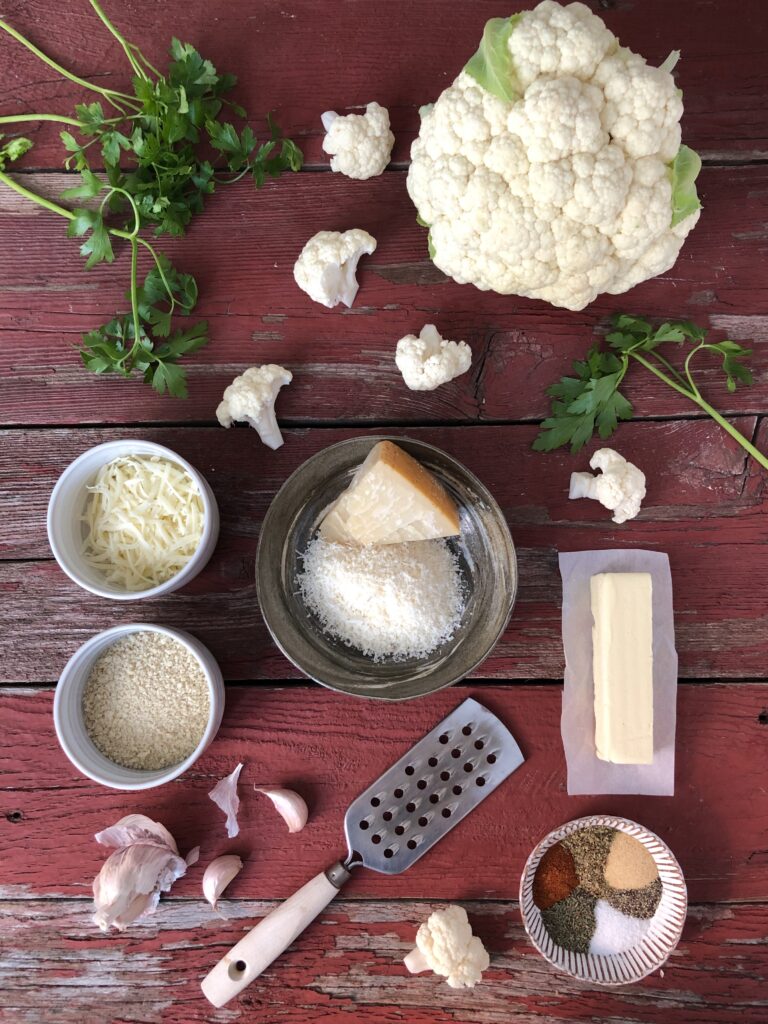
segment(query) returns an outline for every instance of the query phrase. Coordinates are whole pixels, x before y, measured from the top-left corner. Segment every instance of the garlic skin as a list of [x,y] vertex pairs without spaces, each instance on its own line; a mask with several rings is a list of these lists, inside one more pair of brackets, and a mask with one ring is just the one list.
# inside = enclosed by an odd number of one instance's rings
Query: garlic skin
[[230,775],[219,781],[209,793],[209,798],[226,814],[226,822],[227,836],[234,839],[239,833],[239,826],[237,818],[240,803],[237,791],[238,780],[244,764],[240,762]]
[[299,833],[304,827],[308,818],[308,806],[302,797],[294,791],[278,787],[271,786],[261,787],[254,786],[255,791],[267,795],[288,826],[289,833]]
[[[188,864],[179,854],[175,840],[165,827],[143,815],[133,814],[120,819],[116,824],[96,834],[97,843],[115,848],[103,865],[93,884],[95,914],[92,918],[102,931],[108,931],[112,927],[119,931],[125,930],[131,923],[156,911],[161,892],[168,891],[176,880],[185,874]],[[188,856],[194,859],[195,849]]]
[[211,905],[214,911],[218,912],[217,906],[219,898],[228,885],[239,873],[242,869],[243,863],[240,857],[236,855],[223,855],[213,860],[206,869],[202,881],[202,888],[204,897]]

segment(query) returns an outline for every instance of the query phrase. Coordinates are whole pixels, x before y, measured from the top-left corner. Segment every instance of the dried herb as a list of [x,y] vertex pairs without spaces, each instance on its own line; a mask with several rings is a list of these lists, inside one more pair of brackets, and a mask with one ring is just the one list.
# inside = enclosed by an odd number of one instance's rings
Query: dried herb
[[561,948],[575,952],[587,953],[596,927],[595,908],[597,901],[596,897],[578,886],[569,897],[542,911],[543,923],[552,941]]

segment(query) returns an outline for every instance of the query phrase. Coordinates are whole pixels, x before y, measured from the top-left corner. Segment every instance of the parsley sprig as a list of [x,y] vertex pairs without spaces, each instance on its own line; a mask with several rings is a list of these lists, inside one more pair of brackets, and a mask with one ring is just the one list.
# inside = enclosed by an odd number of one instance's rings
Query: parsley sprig
[[[38,195],[5,172],[8,165],[22,156],[33,146],[31,140],[17,136],[5,142],[0,134],[0,181],[24,197],[67,219],[67,236],[79,239],[87,269],[116,260],[115,246],[127,243],[130,251],[129,310],[86,334],[79,352],[85,366],[96,374],[115,373],[127,378],[137,372],[159,392],[185,398],[187,392],[184,369],[177,362],[207,343],[207,325],[203,320],[188,328],[172,329],[176,314],[189,315],[197,302],[197,286],[192,275],[179,273],[142,233],[182,235],[218,184],[230,184],[249,174],[256,187],[288,170],[299,171],[303,160],[301,150],[268,118],[269,139],[260,142],[248,124],[239,129],[222,115],[224,111],[243,121],[247,111],[225,98],[236,83],[235,75],[221,74],[189,44],[172,39],[170,64],[163,75],[110,21],[97,0],[89,0],[97,16],[120,45],[131,68],[131,94],[82,80],[50,58],[0,18],[0,28],[65,78],[99,96],[91,102],[76,105],[75,118],[39,112],[0,117],[0,124],[52,121],[68,126],[59,134],[67,153],[65,167],[79,172],[80,183],[62,193],[62,199],[88,202],[71,210]],[[141,284],[138,271],[140,251],[150,259],[150,268]],[[91,163],[95,152],[103,165],[104,174],[96,174]]]
[[[620,390],[631,363],[639,363],[664,383],[697,405],[734,438],[762,466],[768,470],[768,458],[761,452],[703,398],[693,376],[693,362],[700,353],[712,353],[720,360],[729,392],[734,392],[739,384],[752,384],[752,372],[745,363],[753,351],[731,340],[716,342],[707,341],[707,331],[689,321],[665,322],[655,328],[647,319],[619,313],[612,318],[614,330],[607,334],[608,351],[595,344],[583,359],[573,363],[574,376],[567,376],[550,386],[547,393],[553,398],[550,416],[545,420],[533,446],[537,451],[549,451],[569,444],[573,453],[581,449],[596,431],[601,438],[610,437],[619,421],[632,418],[632,405]],[[676,344],[685,350],[684,360],[680,368],[675,367],[659,349],[665,344]]]

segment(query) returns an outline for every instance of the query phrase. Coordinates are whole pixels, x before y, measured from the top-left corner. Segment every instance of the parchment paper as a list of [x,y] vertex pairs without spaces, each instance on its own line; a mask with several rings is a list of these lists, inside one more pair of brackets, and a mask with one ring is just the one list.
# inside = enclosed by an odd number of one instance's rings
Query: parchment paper
[[[569,794],[627,794],[674,795],[674,751],[676,720],[677,654],[675,648],[671,576],[668,555],[657,552],[627,549],[560,553],[559,562],[563,585],[562,630],[566,664],[562,707],[561,730],[567,764],[567,789]],[[592,661],[592,619],[590,599],[590,576],[604,572],[648,572],[652,575],[654,759],[651,765],[619,765],[597,759],[594,742],[595,727]]]

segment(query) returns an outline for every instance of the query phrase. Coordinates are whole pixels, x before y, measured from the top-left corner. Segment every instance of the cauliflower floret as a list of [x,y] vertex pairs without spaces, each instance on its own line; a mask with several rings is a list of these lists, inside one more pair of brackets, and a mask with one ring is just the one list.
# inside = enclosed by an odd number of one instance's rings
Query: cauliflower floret
[[481,940],[473,934],[464,908],[456,905],[450,905],[443,910],[434,912],[418,929],[416,937],[417,946],[405,959],[405,965],[412,974],[429,969],[446,978],[448,985],[453,988],[473,988],[482,978],[482,971],[488,968],[490,960]]
[[362,255],[375,252],[377,242],[370,234],[362,229],[350,229],[343,233],[331,231],[319,231],[305,244],[294,266],[294,277],[298,286],[315,301],[333,309],[340,301],[351,308],[359,287],[355,276],[358,263]]
[[[698,217],[694,159],[682,160],[680,176],[676,177],[677,155],[684,156],[679,127],[682,105],[671,71],[676,53],[660,68],[649,67],[643,58],[622,47],[601,20],[580,3],[563,6],[544,0],[533,11],[489,22],[478,53],[431,107],[423,108],[420,134],[413,144],[406,186],[422,221],[429,226],[433,262],[448,276],[481,289],[542,299],[571,310],[582,309],[602,292],[618,294],[670,267]],[[673,227],[673,210],[689,211]]]
[[323,142],[323,150],[332,156],[331,163],[332,171],[341,173],[353,179],[364,180],[381,174],[389,161],[395,137],[390,129],[389,115],[387,109],[374,102],[367,104],[365,115],[353,114],[342,116],[333,111],[322,113],[322,122],[327,134]]
[[236,421],[249,423],[257,431],[262,442],[273,450],[282,446],[283,440],[276,418],[274,406],[280,388],[290,383],[293,374],[279,364],[268,364],[249,368],[225,389],[221,403],[217,406],[216,415],[221,426],[228,428]]
[[409,334],[397,342],[395,361],[408,388],[417,391],[430,391],[450,381],[469,370],[472,356],[471,349],[464,341],[456,342],[443,339],[433,324],[423,326],[418,337]]
[[619,524],[636,517],[640,510],[642,501],[646,494],[646,478],[642,471],[614,450],[609,448],[602,448],[595,452],[590,461],[591,468],[602,472],[597,477],[589,473],[572,473],[570,482],[569,499],[588,498],[597,500],[606,508],[614,512],[613,521]]

